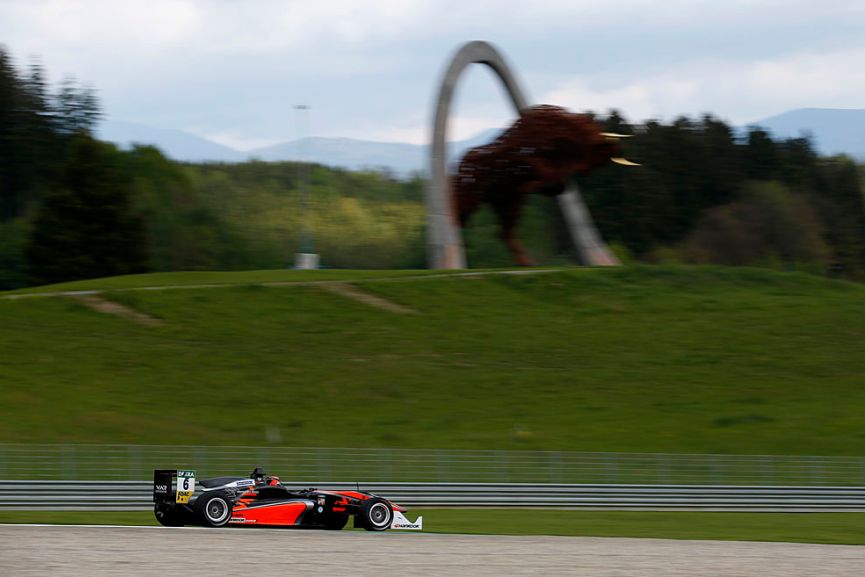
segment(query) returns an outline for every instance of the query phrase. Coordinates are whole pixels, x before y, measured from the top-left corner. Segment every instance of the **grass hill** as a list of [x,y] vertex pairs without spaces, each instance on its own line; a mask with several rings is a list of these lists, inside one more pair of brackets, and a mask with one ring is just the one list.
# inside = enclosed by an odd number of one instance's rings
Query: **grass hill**
[[[444,275],[426,272],[270,271],[247,273],[178,273],[96,280],[40,289],[112,289],[98,296],[159,321],[155,324],[97,311],[79,297],[0,298],[0,442],[102,442],[324,446],[546,449],[608,451],[865,455],[865,286],[795,273],[729,268],[629,267],[610,269],[563,269],[534,274]],[[380,307],[382,302],[403,306],[403,313]],[[176,290],[132,290],[160,285]]]

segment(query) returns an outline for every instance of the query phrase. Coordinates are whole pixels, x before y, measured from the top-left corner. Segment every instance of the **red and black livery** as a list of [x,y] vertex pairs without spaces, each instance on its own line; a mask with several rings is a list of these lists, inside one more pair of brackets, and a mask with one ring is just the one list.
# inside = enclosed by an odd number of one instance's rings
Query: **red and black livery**
[[[386,499],[364,491],[337,491],[289,488],[281,483],[278,477],[266,475],[259,467],[248,477],[221,477],[199,480],[196,485],[193,472],[182,472],[175,470],[154,470],[153,496],[155,516],[163,526],[199,525],[211,527],[238,526],[298,527],[340,530],[346,525],[350,517],[354,517],[354,526],[373,531],[382,531],[392,528],[421,528],[395,522],[395,514],[402,522],[404,509]],[[183,475],[189,474],[193,484]]]

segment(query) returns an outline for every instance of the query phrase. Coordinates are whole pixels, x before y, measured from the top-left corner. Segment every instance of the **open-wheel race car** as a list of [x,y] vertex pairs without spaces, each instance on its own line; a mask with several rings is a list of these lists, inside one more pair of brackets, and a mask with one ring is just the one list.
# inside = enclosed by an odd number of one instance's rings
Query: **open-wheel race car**
[[257,467],[249,477],[219,477],[196,481],[194,470],[155,470],[153,486],[154,513],[159,523],[166,526],[200,525],[209,527],[238,526],[298,527],[340,530],[347,524],[349,517],[354,517],[354,526],[371,531],[383,531],[389,529],[422,530],[422,516],[412,523],[403,515],[405,509],[382,497],[363,491],[340,490],[296,489],[284,486],[277,477],[268,475]]

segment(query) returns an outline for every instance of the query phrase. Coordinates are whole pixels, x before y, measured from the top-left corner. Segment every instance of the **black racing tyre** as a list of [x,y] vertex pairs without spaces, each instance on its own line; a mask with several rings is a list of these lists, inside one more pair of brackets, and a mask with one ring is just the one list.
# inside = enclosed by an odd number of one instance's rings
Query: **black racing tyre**
[[389,528],[393,520],[393,513],[391,505],[383,499],[377,498],[370,498],[364,502],[359,515],[361,523],[360,524],[365,529],[369,531],[384,531]]
[[206,492],[197,498],[195,504],[195,511],[202,525],[209,527],[221,527],[227,525],[231,517],[233,505],[228,496],[223,491]]
[[324,525],[325,529],[330,530],[340,530],[344,528],[350,516],[346,514],[332,513],[324,518]]
[[167,506],[163,504],[157,504],[154,508],[154,513],[157,520],[161,525],[168,527],[179,527],[184,526],[184,516],[183,512],[173,507]]

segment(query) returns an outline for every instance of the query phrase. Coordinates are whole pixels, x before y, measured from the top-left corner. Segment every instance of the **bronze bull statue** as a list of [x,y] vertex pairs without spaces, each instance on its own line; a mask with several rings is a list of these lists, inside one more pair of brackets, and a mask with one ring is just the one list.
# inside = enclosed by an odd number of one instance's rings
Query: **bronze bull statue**
[[628,165],[636,165],[621,157],[620,134],[604,133],[589,115],[571,113],[562,107],[541,104],[522,111],[520,118],[492,143],[469,150],[464,156],[452,181],[452,195],[455,211],[461,227],[465,227],[471,215],[485,202],[492,207],[500,223],[500,236],[518,265],[531,266],[535,264],[525,251],[515,234],[525,195],[534,193],[555,196],[565,191],[568,180],[575,175],[584,174],[611,161]]

